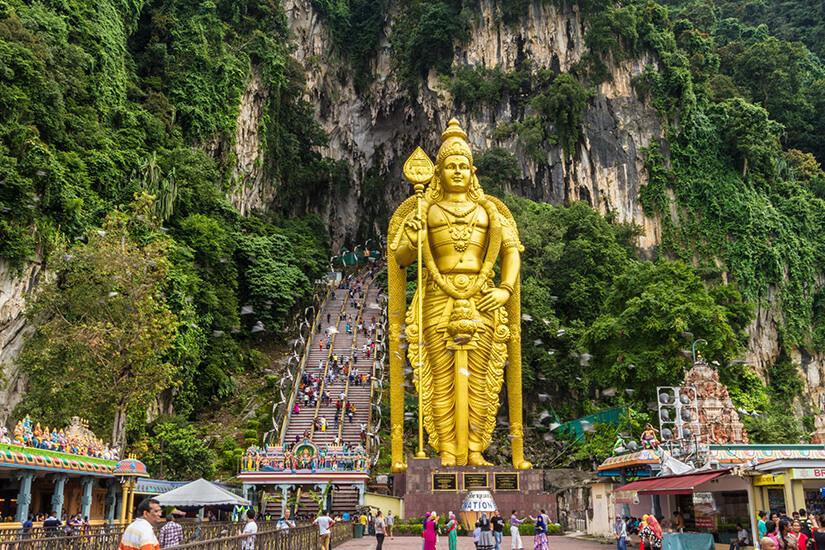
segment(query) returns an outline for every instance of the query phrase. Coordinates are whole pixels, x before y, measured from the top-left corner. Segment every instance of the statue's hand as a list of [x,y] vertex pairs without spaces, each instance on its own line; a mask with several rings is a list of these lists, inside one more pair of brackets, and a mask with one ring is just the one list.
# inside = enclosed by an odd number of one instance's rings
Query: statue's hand
[[404,230],[411,247],[416,248],[418,245],[418,232],[425,228],[425,223],[419,216],[415,216],[404,224]]
[[510,291],[503,288],[494,288],[482,291],[485,295],[476,303],[477,308],[482,311],[486,312],[501,306],[503,306],[510,296]]

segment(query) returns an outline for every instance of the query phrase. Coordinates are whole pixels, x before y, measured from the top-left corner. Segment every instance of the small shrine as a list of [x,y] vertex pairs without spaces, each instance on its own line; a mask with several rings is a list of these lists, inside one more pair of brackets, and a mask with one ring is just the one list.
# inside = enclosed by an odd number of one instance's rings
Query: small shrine
[[698,413],[698,422],[701,427],[701,434],[706,443],[713,444],[749,444],[749,439],[737,412],[729,396],[727,387],[719,381],[718,371],[712,367],[699,355],[693,366],[685,375],[683,386],[695,387]]

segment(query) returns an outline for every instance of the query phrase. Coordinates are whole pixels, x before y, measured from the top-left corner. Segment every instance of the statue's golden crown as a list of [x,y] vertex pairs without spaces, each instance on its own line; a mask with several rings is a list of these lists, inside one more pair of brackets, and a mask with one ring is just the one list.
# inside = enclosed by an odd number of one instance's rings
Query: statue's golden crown
[[467,136],[466,132],[460,127],[460,123],[454,118],[449,121],[447,129],[443,132],[441,137],[443,142],[438,152],[436,162],[440,166],[446,158],[452,155],[460,155],[465,156],[471,163],[473,162],[472,153],[466,140]]

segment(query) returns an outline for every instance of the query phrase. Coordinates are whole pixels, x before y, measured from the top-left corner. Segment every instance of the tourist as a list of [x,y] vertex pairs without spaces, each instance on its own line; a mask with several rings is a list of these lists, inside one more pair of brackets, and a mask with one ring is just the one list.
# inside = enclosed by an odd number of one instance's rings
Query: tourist
[[27,520],[23,522],[22,527],[21,539],[27,539],[31,537],[31,532],[33,528],[34,518],[34,514],[29,514]]
[[57,512],[53,511],[49,517],[45,520],[43,522],[42,526],[47,537],[48,536],[58,536],[58,528],[63,524],[57,517]]
[[495,541],[495,550],[500,550],[503,536],[504,521],[497,509],[493,511],[493,516],[490,521],[493,529],[493,534]]
[[[806,550],[807,542],[809,537],[802,532],[802,524],[800,520],[795,520],[792,524],[792,529],[797,541],[797,547],[792,550]],[[730,548],[733,550],[733,547]]]
[[777,550],[777,546],[775,540],[769,537],[763,537],[760,541],[760,550]]
[[[766,537],[772,539],[778,548],[779,547],[778,536],[778,523],[771,519],[767,521],[765,526],[767,532]],[[775,514],[772,514],[772,518]]]
[[779,523],[778,528],[779,535],[778,539],[778,547],[783,550],[797,550],[797,539],[792,531],[791,522],[782,519]]
[[646,517],[646,524],[640,534],[645,550],[658,550],[662,548],[662,543],[663,537],[662,530],[657,519],[651,515]]
[[[331,528],[336,522],[328,516],[326,511],[324,511],[321,516],[317,517],[312,523],[319,525],[319,534],[320,550],[329,550]],[[345,520],[349,514],[345,512],[344,516]]]
[[455,516],[451,510],[448,515],[449,521],[445,525],[442,532],[448,536],[448,550],[457,550],[457,540],[458,524]]
[[478,542],[479,544],[481,530],[479,526],[476,526],[473,532],[473,540],[476,550],[478,549]]
[[516,514],[516,510],[513,510],[510,520],[511,548],[512,550],[516,550],[523,549],[523,544],[520,536],[519,529],[520,524],[524,523],[525,519],[519,520]]
[[801,532],[807,537],[805,538],[810,538],[813,529],[813,525],[810,518],[807,516],[807,511],[803,508],[798,511],[801,528]]
[[544,514],[539,514],[536,520],[534,544],[534,550],[549,550],[548,542],[546,537],[547,525]]
[[476,525],[481,528],[478,544],[477,546],[478,550],[492,550],[495,545],[494,538],[491,529],[491,523],[487,516],[486,512],[482,512],[481,517],[477,520]]
[[241,550],[254,550],[256,534],[258,530],[258,526],[255,520],[256,513],[252,508],[246,511],[246,523],[242,532],[238,530],[237,535],[242,537]]
[[819,526],[814,529],[810,538],[814,538],[814,547],[818,549],[825,549],[825,514],[818,516],[818,524]]
[[374,529],[377,542],[376,550],[382,550],[382,547],[385,536],[385,521],[380,511],[378,511],[375,517],[374,522]]
[[760,511],[758,514],[759,519],[758,522],[758,534],[760,541],[766,536],[767,532],[766,524],[767,514],[765,511]]
[[674,527],[679,533],[683,533],[686,527],[682,512],[678,510],[673,512],[674,518]]
[[772,512],[770,516],[770,520],[774,522],[774,524],[778,526],[778,524],[780,520],[781,519],[779,514],[775,512]]
[[119,550],[157,550],[160,546],[157,538],[154,533],[154,527],[160,519],[162,514],[161,507],[157,500],[151,498],[147,498],[140,502],[135,512],[136,519],[126,527],[118,547]]
[[77,515],[71,516],[69,521],[67,525],[71,528],[71,534],[75,535],[79,534],[83,525],[82,516],[79,512]]
[[282,517],[278,521],[276,525],[276,531],[283,531],[285,534],[288,533],[290,528],[296,526],[295,522],[290,518],[291,511],[287,508],[286,508]]
[[620,515],[616,515],[614,527],[615,535],[617,542],[617,550],[627,550],[627,538],[628,534],[627,531],[627,527],[625,523],[622,519]]
[[436,550],[436,546],[438,529],[438,514],[434,511],[424,518],[424,530],[423,535],[424,537],[423,550]]
[[748,532],[744,528],[741,523],[736,525],[737,529],[737,539],[730,544],[730,550],[739,550],[745,546],[751,545],[750,544]]
[[183,531],[181,525],[176,522],[173,514],[168,514],[166,518],[166,524],[161,529],[158,538],[159,544],[161,548],[167,548],[180,545],[183,543]]

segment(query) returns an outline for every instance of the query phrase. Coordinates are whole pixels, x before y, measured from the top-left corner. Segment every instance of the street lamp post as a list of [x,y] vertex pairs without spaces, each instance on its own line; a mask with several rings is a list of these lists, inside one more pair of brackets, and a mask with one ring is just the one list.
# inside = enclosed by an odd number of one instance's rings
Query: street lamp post
[[696,362],[696,344],[700,342],[701,342],[707,345],[707,341],[703,339],[698,339],[693,342],[692,347],[692,360],[694,365]]

